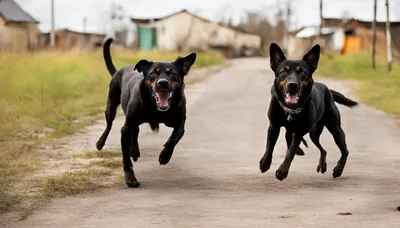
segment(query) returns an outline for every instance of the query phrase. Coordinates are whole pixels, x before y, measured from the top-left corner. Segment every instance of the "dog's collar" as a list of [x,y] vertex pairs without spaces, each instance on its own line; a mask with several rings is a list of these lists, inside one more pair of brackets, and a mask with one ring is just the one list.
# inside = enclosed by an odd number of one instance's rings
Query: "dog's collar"
[[[300,114],[304,108],[300,107],[296,109],[291,109],[287,107],[280,101],[278,97],[276,97],[280,105],[285,112],[288,116],[287,117],[287,121],[292,121],[293,119],[293,115]],[[305,100],[303,104],[303,105],[310,100],[311,96],[310,94]]]

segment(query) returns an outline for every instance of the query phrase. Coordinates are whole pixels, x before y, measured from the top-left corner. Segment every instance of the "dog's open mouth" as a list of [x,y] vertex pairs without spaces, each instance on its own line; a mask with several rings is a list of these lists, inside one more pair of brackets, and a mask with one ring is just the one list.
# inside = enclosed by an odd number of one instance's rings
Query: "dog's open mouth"
[[163,111],[167,111],[169,109],[170,105],[170,100],[172,96],[172,92],[166,92],[162,91],[164,92],[155,92],[154,95],[157,105],[158,110]]
[[297,104],[299,99],[299,93],[290,94],[289,92],[285,92],[284,95],[285,93],[285,103],[290,104]]

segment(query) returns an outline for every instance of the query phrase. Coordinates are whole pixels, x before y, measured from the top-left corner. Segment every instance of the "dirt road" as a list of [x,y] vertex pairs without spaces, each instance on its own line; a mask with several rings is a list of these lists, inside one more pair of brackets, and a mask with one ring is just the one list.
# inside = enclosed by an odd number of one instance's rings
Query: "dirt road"
[[[172,130],[162,127],[158,136],[151,134],[148,125],[142,125],[140,137],[141,157],[133,167],[142,186],[138,189],[130,189],[124,186],[79,196],[57,199],[25,220],[9,227],[93,227],[100,228],[119,227],[310,227],[400,227],[400,213],[395,208],[400,205],[400,133],[394,126],[394,121],[379,111],[362,105],[354,110],[341,106],[342,124],[347,136],[347,142],[350,153],[347,165],[341,178],[332,179],[332,170],[340,154],[330,134],[325,130],[320,141],[328,152],[328,172],[323,175],[316,172],[319,156],[319,152],[306,136],[311,148],[305,150],[306,155],[302,157],[296,156],[287,179],[280,183],[273,174],[283,160],[286,149],[283,129],[277,144],[271,169],[263,175],[258,168],[259,161],[264,152],[268,120],[266,115],[270,96],[269,92],[273,77],[266,59],[234,60],[231,67],[218,73],[204,82],[187,88],[188,115],[185,135],[177,147],[169,164],[165,166],[158,165],[158,155]],[[123,119],[120,115],[115,124],[105,148],[119,147],[120,129]],[[104,122],[98,126],[94,126],[83,142],[92,150],[104,127]],[[347,84],[331,80],[323,80],[331,87],[348,95],[350,89]],[[353,215],[337,215],[348,211]]]

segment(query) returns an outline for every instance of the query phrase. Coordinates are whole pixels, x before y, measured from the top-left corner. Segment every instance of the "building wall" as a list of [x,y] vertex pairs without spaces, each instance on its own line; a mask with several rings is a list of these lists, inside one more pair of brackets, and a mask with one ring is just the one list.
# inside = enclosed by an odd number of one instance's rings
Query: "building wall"
[[207,42],[208,33],[210,29],[207,25],[208,23],[195,17],[194,17],[187,13],[181,13],[160,21],[146,25],[140,25],[142,26],[155,27],[157,30],[157,49],[169,51],[172,51],[180,49],[186,50],[191,49],[198,49],[203,50],[207,49]]
[[23,51],[34,50],[38,48],[38,34],[39,36],[37,25],[33,23],[28,23],[10,22],[6,23],[4,19],[0,16],[0,49],[12,51]]
[[198,18],[188,13],[184,12],[184,13],[177,14],[165,19],[146,25],[139,25],[142,26],[155,27],[157,30],[157,49],[161,50],[172,51],[179,50],[186,51],[191,50],[206,51],[214,47],[223,47],[237,50],[245,44],[248,47],[260,48],[261,38],[258,36],[241,33],[221,25]]

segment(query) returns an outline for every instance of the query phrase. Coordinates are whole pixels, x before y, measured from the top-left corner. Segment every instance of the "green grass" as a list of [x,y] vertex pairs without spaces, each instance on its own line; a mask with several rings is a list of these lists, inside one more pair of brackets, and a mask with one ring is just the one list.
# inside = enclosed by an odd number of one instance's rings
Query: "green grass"
[[324,77],[332,77],[342,79],[354,80],[359,82],[355,89],[355,94],[360,98],[362,102],[372,106],[397,117],[400,117],[400,66],[396,64],[392,65],[392,72],[387,72],[387,64],[385,59],[377,56],[377,68],[375,71],[371,66],[371,55],[364,53],[359,53],[343,56],[335,56],[331,59],[325,56],[321,58],[318,69],[316,73]]

